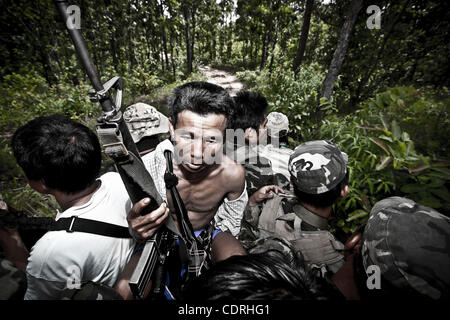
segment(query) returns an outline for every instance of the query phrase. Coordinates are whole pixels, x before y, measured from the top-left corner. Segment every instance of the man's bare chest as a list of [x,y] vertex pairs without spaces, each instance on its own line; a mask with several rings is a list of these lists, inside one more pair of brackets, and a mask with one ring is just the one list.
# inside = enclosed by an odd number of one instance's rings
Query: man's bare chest
[[[209,213],[213,211],[215,212],[226,195],[226,193],[220,181],[215,181],[207,180],[197,184],[181,179],[178,181],[177,188],[187,210],[191,212],[202,212]],[[171,205],[171,198],[168,191],[167,194],[169,201],[169,205]]]

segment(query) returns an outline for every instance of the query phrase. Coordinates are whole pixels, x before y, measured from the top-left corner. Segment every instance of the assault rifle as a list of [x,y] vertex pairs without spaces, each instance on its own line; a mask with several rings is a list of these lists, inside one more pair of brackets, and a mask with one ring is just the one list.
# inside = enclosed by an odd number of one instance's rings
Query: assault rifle
[[[152,178],[146,169],[141,159],[137,148],[133,140],[120,110],[122,97],[123,81],[120,77],[115,77],[104,84],[101,83],[96,68],[91,59],[85,42],[79,29],[69,27],[72,17],[69,15],[67,1],[61,0],[53,0],[68,30],[76,51],[89,78],[94,88],[89,91],[90,100],[101,104],[102,111],[101,115],[97,120],[97,133],[104,149],[105,153],[113,159],[133,204],[146,197],[150,198],[150,203],[141,214],[146,214],[156,209],[162,204],[163,200],[157,191]],[[150,283],[154,297],[162,295],[165,284],[165,267],[166,259],[169,249],[174,241],[174,235],[179,233],[173,221],[170,216],[151,239],[147,241],[139,262],[130,282],[130,287],[135,297],[141,299],[146,297],[149,292]],[[115,89],[115,98],[111,94],[111,89]]]

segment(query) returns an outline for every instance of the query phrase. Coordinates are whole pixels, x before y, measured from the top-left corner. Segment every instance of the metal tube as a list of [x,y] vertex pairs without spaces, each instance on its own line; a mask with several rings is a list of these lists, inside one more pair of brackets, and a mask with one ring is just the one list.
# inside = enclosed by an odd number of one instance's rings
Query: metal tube
[[[78,56],[93,86],[96,91],[100,91],[104,89],[103,85],[99,78],[97,70],[91,59],[87,46],[83,38],[79,29],[73,28],[67,28],[69,32],[70,37],[73,43]],[[67,11],[68,6],[67,1],[61,0],[54,0],[55,4],[59,11],[65,25],[70,17]],[[109,97],[100,101],[103,111],[108,112],[113,110],[114,106],[111,98]]]

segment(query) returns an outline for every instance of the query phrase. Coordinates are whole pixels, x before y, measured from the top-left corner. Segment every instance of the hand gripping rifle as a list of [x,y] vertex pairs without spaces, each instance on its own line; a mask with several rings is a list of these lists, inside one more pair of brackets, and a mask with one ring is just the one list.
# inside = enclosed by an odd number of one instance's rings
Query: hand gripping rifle
[[[101,83],[96,68],[91,59],[85,42],[79,29],[67,27],[76,51],[94,88],[89,91],[90,100],[101,104],[102,111],[101,115],[97,120],[97,133],[102,143],[105,153],[113,159],[133,204],[146,197],[150,198],[150,203],[141,214],[143,215],[155,210],[162,204],[163,200],[157,191],[152,178],[143,163],[120,110],[122,97],[123,79],[115,76],[104,84]],[[179,233],[170,215],[163,225],[146,243],[140,259],[130,282],[130,288],[137,299],[145,298],[149,292],[151,282],[152,297],[158,297],[164,293],[165,281],[165,268],[166,258],[174,240],[174,235]],[[69,15],[67,1],[61,0],[53,0],[65,24],[72,19]],[[113,98],[110,93],[111,89],[115,89],[115,97]]]

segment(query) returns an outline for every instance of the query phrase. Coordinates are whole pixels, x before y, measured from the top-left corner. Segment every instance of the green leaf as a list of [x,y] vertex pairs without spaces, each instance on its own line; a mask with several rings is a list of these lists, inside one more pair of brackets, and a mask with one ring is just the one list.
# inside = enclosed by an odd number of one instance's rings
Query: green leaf
[[432,193],[445,201],[450,201],[450,193],[444,185],[442,188],[436,189],[436,188],[428,190]]
[[392,138],[385,135],[380,135],[379,138],[385,140],[389,142],[393,142],[393,139]]
[[349,218],[346,219],[347,222],[349,222],[357,219],[368,215],[369,213],[367,211],[360,209],[358,209],[349,214]]
[[412,141],[410,139],[410,138],[409,134],[405,131],[402,133],[402,140],[406,142]]
[[440,179],[438,178],[434,178],[436,179],[432,179],[430,183],[426,186],[429,188],[438,188],[444,185],[445,184],[445,180]]
[[401,135],[401,130],[396,120],[393,120],[391,123],[391,124],[393,139],[396,140],[400,139]]
[[379,146],[381,148],[388,154],[386,155],[390,155],[389,149],[387,145],[384,142],[377,138],[374,138],[370,137],[369,140],[373,142]]
[[375,169],[378,171],[382,170],[388,166],[388,164],[392,161],[392,157],[390,156],[383,156],[380,163],[377,165]]
[[389,126],[386,120],[384,115],[380,112],[380,119],[382,123],[385,130],[388,131],[389,131]]
[[403,185],[400,189],[401,192],[410,194],[411,193],[416,193],[422,191],[424,187],[424,185],[418,184],[405,184],[407,185]]
[[436,208],[437,209],[442,207],[442,204],[440,200],[431,195],[431,193],[429,193],[425,196],[420,198],[417,202],[418,202],[423,205],[428,206],[432,208]]
[[450,170],[449,168],[441,167],[434,167],[433,165],[432,170],[435,171],[436,171],[442,174],[444,174],[445,177],[442,177],[448,179],[450,178]]
[[411,168],[408,169],[410,173],[415,173],[423,171],[429,168],[430,168],[430,166],[425,164],[424,164],[422,165],[421,165]]

